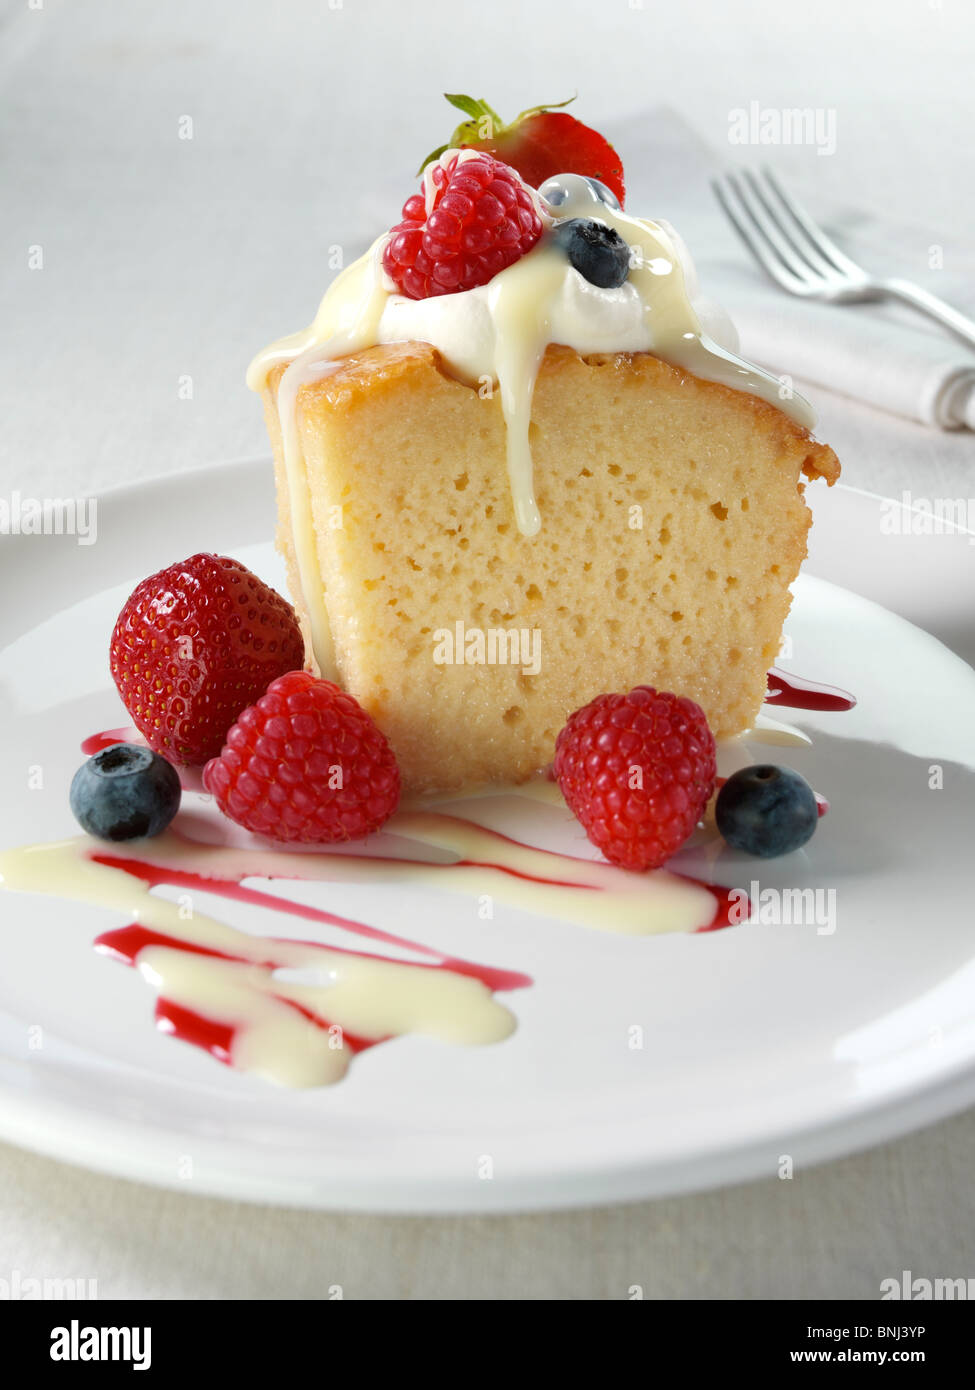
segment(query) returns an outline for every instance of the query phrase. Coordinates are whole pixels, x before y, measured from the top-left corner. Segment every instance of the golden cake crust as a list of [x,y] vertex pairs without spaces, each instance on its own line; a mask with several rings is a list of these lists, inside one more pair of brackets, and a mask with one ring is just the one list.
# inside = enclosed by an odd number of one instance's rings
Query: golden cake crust
[[[645,353],[583,357],[563,346],[549,346],[537,377],[532,413],[532,448],[542,531],[528,539],[516,529],[505,464],[505,425],[498,399],[452,378],[430,345],[404,342],[355,353],[299,393],[298,423],[315,523],[317,552],[341,681],[373,715],[392,741],[408,790],[423,791],[489,781],[521,781],[551,760],[555,737],[570,712],[597,694],[648,682],[698,699],[718,737],[749,726],[764,696],[765,672],[774,660],[811,518],[802,496],[802,476],[835,482],[840,470],[835,454],[775,407],[753,396],[700,379]],[[541,665],[442,663],[433,656],[460,621],[466,630],[539,633]],[[277,469],[280,544],[306,635],[307,619],[296,563],[276,401],[279,366],[270,376],[264,398]]]
[[[647,353],[590,354],[583,357],[570,347],[554,344],[548,347],[539,371],[539,379],[570,371],[580,362],[593,367],[611,365],[621,372],[637,371],[648,383],[662,387],[678,384],[703,388],[712,396],[721,395],[732,408],[750,410],[758,423],[782,431],[782,437],[807,448],[801,469],[808,478],[822,477],[831,486],[840,476],[841,466],[833,448],[814,439],[810,432],[779,409],[758,397],[719,383],[706,381]],[[455,385],[458,381],[443,365],[439,351],[430,344],[415,341],[378,345],[340,359],[336,370],[318,381],[303,386],[300,393],[302,411],[352,406],[363,396],[396,389],[398,384],[418,371],[435,370]],[[276,388],[288,364],[280,364],[269,372],[264,398],[277,427]]]

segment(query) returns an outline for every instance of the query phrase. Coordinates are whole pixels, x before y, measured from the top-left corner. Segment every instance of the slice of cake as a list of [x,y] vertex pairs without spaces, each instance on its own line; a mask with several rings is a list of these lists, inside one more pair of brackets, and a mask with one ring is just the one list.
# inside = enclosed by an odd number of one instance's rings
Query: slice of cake
[[423,193],[406,202],[403,221],[333,283],[309,332],[274,346],[255,361],[249,379],[263,394],[276,463],[279,532],[311,665],[349,690],[389,736],[407,789],[416,792],[528,778],[551,762],[556,737],[571,712],[600,693],[649,683],[696,699],[719,738],[748,728],[762,702],[812,518],[803,498],[804,477],[834,481],[840,469],[832,450],[811,438],[808,405],[704,331],[686,255],[667,227],[626,216],[609,190],[582,176],[561,176],[535,191],[488,154],[453,148],[426,170]]

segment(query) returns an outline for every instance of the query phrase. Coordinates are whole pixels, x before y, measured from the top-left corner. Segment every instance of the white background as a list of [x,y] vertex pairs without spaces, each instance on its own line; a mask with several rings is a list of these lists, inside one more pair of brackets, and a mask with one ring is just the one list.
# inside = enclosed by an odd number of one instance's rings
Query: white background
[[[971,152],[975,34],[971,7],[958,0],[817,0],[816,4],[595,0],[584,2],[325,0],[73,0],[0,0],[3,150],[0,154],[1,489],[40,495],[82,494],[115,483],[266,450],[259,408],[241,381],[248,358],[267,339],[307,322],[328,279],[327,247],[355,250],[393,220],[422,155],[447,138],[454,122],[440,94],[447,89],[487,97],[502,114],[579,91],[578,114],[611,131],[631,132],[659,105],[675,107],[712,147],[726,146],[729,110],[749,105],[835,108],[838,149],[825,159],[809,148],[775,150],[775,163],[815,204],[816,195],[916,227],[919,248],[964,234],[975,218]],[[635,1283],[650,1297],[877,1297],[880,1280],[906,1269],[931,1277],[971,1276],[973,1119],[969,1115],[860,1157],[742,1189],[609,1211],[475,1220],[307,1216],[151,1191],[0,1149],[0,1275],[97,1278],[101,1297],[323,1296],[338,1283],[349,1297],[624,1297]],[[822,434],[838,449],[848,483],[884,492],[960,496],[972,493],[973,436],[939,435],[816,391]],[[651,197],[654,169],[642,166],[631,182]],[[680,208],[640,205],[636,210],[680,222]],[[28,269],[29,248],[40,246],[44,269]],[[179,378],[192,377],[193,399],[179,399]],[[178,138],[183,116],[192,117],[193,140]]]

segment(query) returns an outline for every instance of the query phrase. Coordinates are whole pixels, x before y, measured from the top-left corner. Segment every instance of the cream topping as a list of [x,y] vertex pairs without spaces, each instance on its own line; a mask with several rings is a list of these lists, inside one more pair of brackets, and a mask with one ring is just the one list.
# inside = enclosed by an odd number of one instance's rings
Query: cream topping
[[[693,297],[697,278],[685,246],[667,224],[634,218],[600,200],[589,180],[569,173],[558,178],[558,205],[537,203],[544,222],[576,217],[595,217],[616,230],[632,249],[628,281],[616,291],[593,287],[544,238],[534,249],[480,288],[419,301],[399,296],[381,266],[385,235],[332,282],[309,329],[270,345],[251,362],[247,382],[261,391],[274,364],[289,362],[277,392],[299,577],[311,624],[314,653],[322,675],[337,677],[299,433],[298,399],[301,388],[335,370],[335,359],[376,344],[414,340],[432,343],[448,369],[469,383],[496,382],[507,428],[507,468],[517,525],[524,536],[536,535],[542,523],[535,497],[529,437],[533,391],[538,368],[548,344],[561,342],[582,354],[644,350],[696,375],[752,394],[778,407],[807,429],[815,420],[806,400],[785,390],[777,378],[737,356],[735,334],[722,312]],[[434,194],[432,164],[424,174],[424,196],[429,210]],[[475,152],[447,150],[439,162],[473,157]]]

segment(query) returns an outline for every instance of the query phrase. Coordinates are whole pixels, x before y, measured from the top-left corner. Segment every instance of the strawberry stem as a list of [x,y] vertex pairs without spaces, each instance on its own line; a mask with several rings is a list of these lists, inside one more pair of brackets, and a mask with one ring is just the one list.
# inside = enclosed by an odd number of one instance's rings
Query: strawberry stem
[[560,103],[547,103],[529,108],[519,113],[506,129],[510,129],[531,116],[552,110],[562,109],[576,100],[578,94],[574,93],[572,97]]

